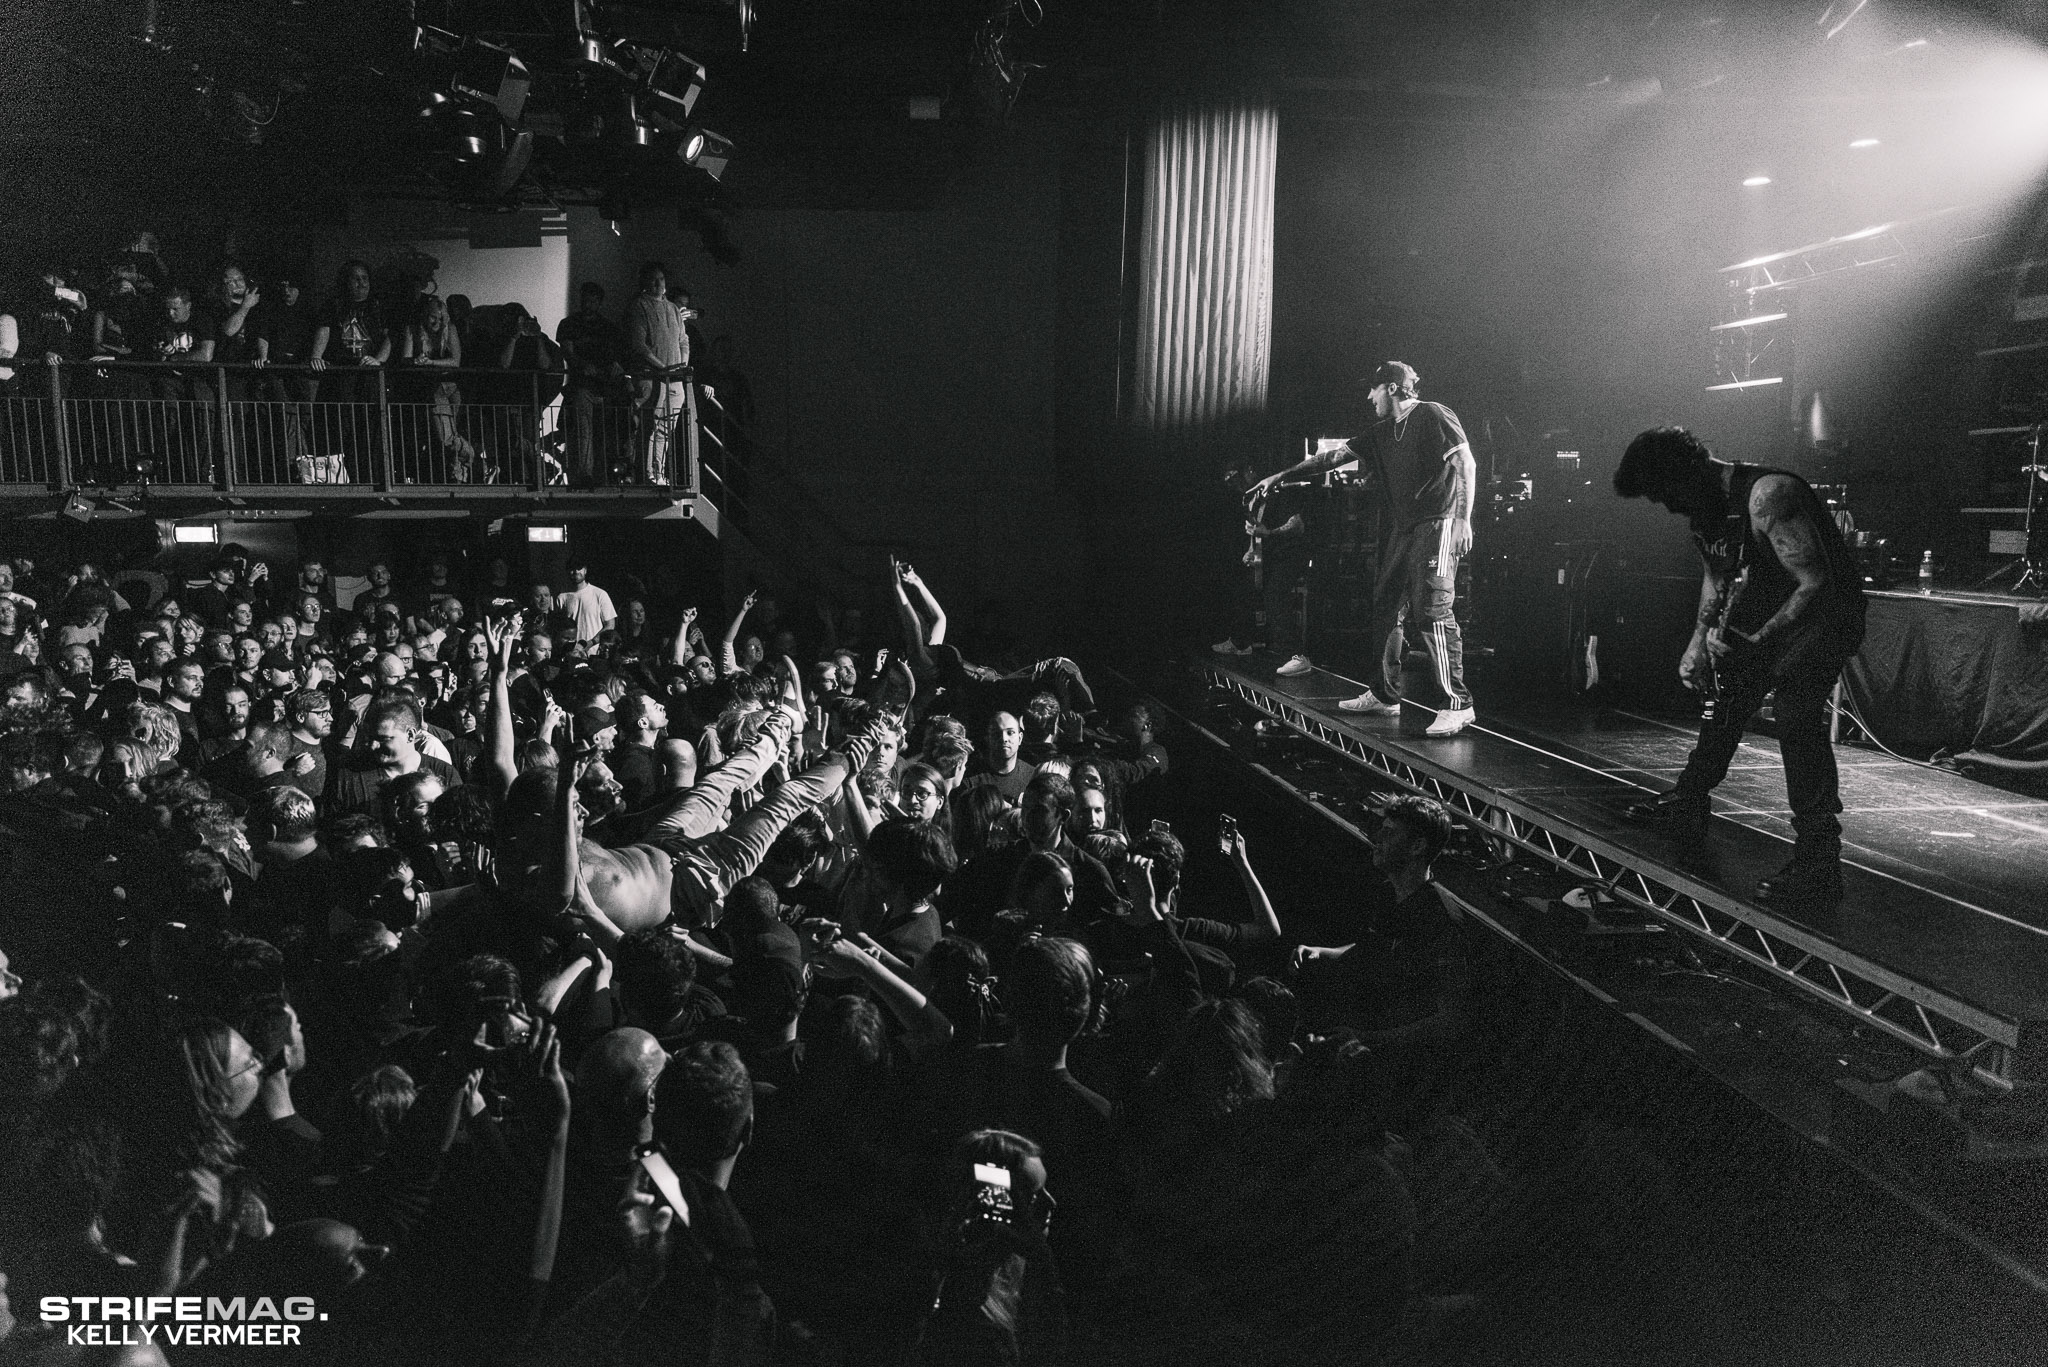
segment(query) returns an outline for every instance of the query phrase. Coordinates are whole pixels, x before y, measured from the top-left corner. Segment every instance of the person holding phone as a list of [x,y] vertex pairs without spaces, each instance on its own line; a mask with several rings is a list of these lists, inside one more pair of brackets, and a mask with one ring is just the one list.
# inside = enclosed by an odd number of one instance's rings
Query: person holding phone
[[727,1192],[741,1153],[754,1139],[754,1082],[735,1048],[724,1042],[699,1042],[676,1052],[662,1069],[655,1086],[654,1143],[640,1150],[634,1181],[622,1206],[640,1213],[646,1238],[661,1241],[667,1273],[654,1293],[648,1321],[660,1325],[661,1360],[766,1362],[773,1347],[777,1310],[762,1285],[761,1263],[753,1232]]

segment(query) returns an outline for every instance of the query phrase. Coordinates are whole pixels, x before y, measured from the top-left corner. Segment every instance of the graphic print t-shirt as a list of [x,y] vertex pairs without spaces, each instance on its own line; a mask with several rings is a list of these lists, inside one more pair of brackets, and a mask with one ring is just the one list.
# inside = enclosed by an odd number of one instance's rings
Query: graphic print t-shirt
[[373,301],[358,302],[341,301],[331,307],[324,321],[330,331],[324,359],[332,363],[359,365],[365,356],[377,353],[384,346],[386,331]]
[[167,316],[158,323],[154,347],[159,358],[168,361],[187,360],[207,341],[217,339],[217,331],[210,317],[195,308],[186,321],[181,323],[172,320]]

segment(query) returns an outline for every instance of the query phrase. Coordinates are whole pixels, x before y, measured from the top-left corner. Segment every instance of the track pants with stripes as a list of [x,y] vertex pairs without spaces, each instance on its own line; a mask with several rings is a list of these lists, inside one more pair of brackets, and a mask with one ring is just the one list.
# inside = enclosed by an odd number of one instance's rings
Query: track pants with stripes
[[1426,700],[1430,705],[1459,709],[1471,708],[1474,702],[1464,683],[1462,669],[1462,636],[1452,611],[1458,558],[1451,550],[1451,519],[1429,519],[1401,530],[1382,542],[1373,601],[1373,631],[1384,643],[1375,693],[1384,701],[1397,701],[1403,697],[1403,663],[1410,641],[1426,649],[1439,697]]

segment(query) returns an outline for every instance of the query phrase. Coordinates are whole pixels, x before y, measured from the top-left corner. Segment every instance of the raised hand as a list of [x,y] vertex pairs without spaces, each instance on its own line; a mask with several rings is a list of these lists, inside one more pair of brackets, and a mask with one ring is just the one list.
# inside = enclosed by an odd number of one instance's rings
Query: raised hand
[[553,1125],[567,1123],[571,1105],[569,1084],[561,1066],[561,1041],[552,1023],[540,1020],[522,1045],[510,1046],[518,1052],[516,1082],[521,1098],[543,1123]]

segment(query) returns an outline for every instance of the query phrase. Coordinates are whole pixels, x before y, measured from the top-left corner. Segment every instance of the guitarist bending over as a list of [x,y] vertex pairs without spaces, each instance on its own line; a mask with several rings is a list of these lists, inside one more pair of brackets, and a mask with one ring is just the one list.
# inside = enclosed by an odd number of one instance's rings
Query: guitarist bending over
[[1628,808],[1628,819],[1686,837],[1702,837],[1710,814],[1709,793],[1724,778],[1750,718],[1772,690],[1796,843],[1790,862],[1757,884],[1756,901],[1781,908],[1837,900],[1841,891],[1838,774],[1827,727],[1827,704],[1832,687],[1864,635],[1865,603],[1859,571],[1833,519],[1806,481],[1788,472],[1716,460],[1703,442],[1681,427],[1645,431],[1629,445],[1614,479],[1621,497],[1643,497],[1687,519],[1705,568],[1696,629],[1679,665],[1680,678],[1689,688],[1718,695],[1674,790]]

